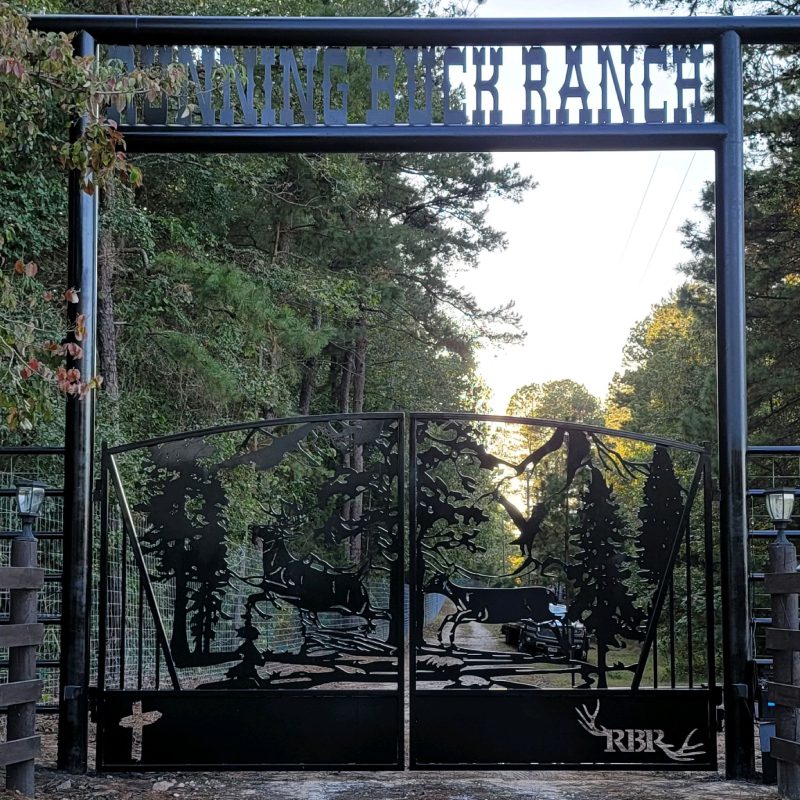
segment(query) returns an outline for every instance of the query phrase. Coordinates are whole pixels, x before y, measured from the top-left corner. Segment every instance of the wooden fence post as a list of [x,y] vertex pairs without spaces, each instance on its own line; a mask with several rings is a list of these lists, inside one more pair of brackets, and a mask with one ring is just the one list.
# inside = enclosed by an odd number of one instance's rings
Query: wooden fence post
[[769,546],[770,575],[765,576],[765,590],[771,594],[772,619],[771,628],[767,630],[767,649],[774,650],[773,671],[773,682],[768,685],[768,695],[776,704],[776,736],[772,741],[771,754],[777,761],[779,795],[790,800],[800,800],[800,712],[800,635],[798,615],[798,592],[800,588],[800,576],[797,572],[797,554],[795,546],[782,535]]
[[34,797],[34,760],[39,751],[39,737],[35,735],[36,703],[42,693],[42,681],[36,677],[36,650],[43,638],[43,625],[37,623],[38,590],[43,586],[44,571],[37,568],[37,543],[33,536],[21,536],[13,540],[11,551],[11,567],[0,568],[0,588],[10,589],[10,624],[0,627],[0,646],[9,646],[9,675],[7,684],[0,685],[0,704],[8,707],[7,718],[7,741],[0,744],[0,765],[6,765],[6,788]]

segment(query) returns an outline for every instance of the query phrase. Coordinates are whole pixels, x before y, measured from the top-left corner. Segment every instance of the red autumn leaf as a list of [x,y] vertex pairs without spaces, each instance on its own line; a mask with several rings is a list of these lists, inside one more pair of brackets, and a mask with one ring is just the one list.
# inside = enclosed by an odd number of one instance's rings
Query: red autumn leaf
[[28,362],[28,366],[33,372],[37,372],[40,367],[40,362],[35,358],[31,358]]
[[17,274],[23,274],[25,269],[23,261],[19,258],[14,265],[14,269]]
[[31,261],[25,265],[25,275],[30,278],[34,278],[38,271],[38,266],[35,262]]
[[33,373],[27,366],[20,369],[20,375],[23,380],[30,378]]
[[74,334],[76,341],[82,341],[85,335],[86,331],[85,322],[86,318],[86,314],[79,314],[76,320]]
[[43,294],[43,298],[45,302],[51,302],[53,299],[54,295],[52,291],[50,290],[46,290]]
[[69,303],[79,303],[78,291],[74,288],[68,288],[64,293],[64,299]]
[[66,344],[66,351],[72,358],[76,360],[80,360],[83,356],[83,349],[78,345],[71,342]]

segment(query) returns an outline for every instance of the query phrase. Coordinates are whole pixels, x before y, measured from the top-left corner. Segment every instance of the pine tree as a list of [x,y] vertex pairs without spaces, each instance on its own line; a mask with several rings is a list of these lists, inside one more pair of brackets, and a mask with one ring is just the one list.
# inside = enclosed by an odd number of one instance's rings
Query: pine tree
[[640,574],[646,580],[657,585],[663,577],[677,535],[684,508],[681,485],[676,476],[668,450],[658,445],[654,450],[648,477],[644,489],[644,502],[637,515],[641,522],[639,547],[637,553]]
[[620,648],[626,646],[620,637],[639,638],[638,627],[645,615],[635,607],[633,597],[625,584],[631,575],[628,565],[629,558],[625,553],[625,524],[618,512],[620,508],[613,498],[613,492],[598,469],[592,466],[590,481],[583,495],[577,524],[571,532],[577,551],[573,561],[567,568],[567,576],[573,586],[573,598],[569,610],[570,619],[582,621],[590,635],[595,637],[597,649],[598,688],[607,688],[607,655],[610,648]]

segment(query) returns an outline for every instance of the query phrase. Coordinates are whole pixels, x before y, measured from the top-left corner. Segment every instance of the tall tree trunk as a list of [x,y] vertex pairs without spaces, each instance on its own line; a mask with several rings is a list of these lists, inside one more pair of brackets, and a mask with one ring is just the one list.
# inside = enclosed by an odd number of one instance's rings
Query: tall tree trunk
[[336,404],[340,413],[350,413],[350,396],[353,378],[355,355],[348,341],[346,351],[340,363],[341,370],[337,389]]
[[[352,409],[353,413],[363,413],[366,370],[366,323],[364,319],[356,321],[355,330],[355,341],[353,357],[353,396]],[[350,541],[351,549],[351,561],[358,563],[363,559],[363,543],[361,533],[352,537]],[[363,472],[364,466],[363,445],[357,444],[353,447],[352,466],[355,472]],[[350,518],[354,523],[361,519],[363,508],[363,492],[353,499],[350,510]]]
[[[99,372],[103,379],[104,394],[109,402],[109,410],[112,424],[116,429],[118,422],[119,379],[117,356],[117,335],[113,296],[115,275],[120,265],[120,247],[109,225],[103,225],[98,244],[98,284],[97,327]],[[114,198],[113,187],[109,186],[105,193],[107,211],[113,208]]]
[[[300,415],[309,415],[314,394],[318,364],[318,358],[315,356],[306,360],[303,365],[302,372],[298,406]],[[318,307],[314,309],[312,320],[312,325],[315,332],[321,330],[322,320],[322,315],[321,311]]]
[[[348,341],[340,359],[338,363],[340,368],[339,380],[336,386],[336,407],[340,413],[350,413],[350,394],[352,383],[354,360],[354,353]],[[348,500],[343,504],[342,513],[342,518],[347,521],[351,520],[352,508],[352,502]],[[350,468],[353,463],[350,452],[345,452],[342,457],[342,464],[345,469]],[[347,544],[347,555],[352,558],[352,539]]]
[[366,321],[360,318],[355,325],[355,341],[353,357],[353,396],[352,409],[353,413],[363,413],[366,372],[366,351],[367,347],[366,328]]

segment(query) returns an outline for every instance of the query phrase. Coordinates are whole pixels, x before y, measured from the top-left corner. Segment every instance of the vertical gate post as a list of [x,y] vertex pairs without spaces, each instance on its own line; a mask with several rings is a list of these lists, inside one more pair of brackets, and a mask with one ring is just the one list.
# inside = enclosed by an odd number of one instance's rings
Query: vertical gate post
[[748,778],[754,772],[754,728],[748,676],[750,665],[746,492],[747,401],[746,384],[746,315],[745,294],[743,110],[741,39],[736,32],[730,31],[721,36],[715,49],[715,98],[717,119],[727,127],[726,136],[716,152],[716,297],[718,400],[719,468],[721,496],[720,521],[721,574],[723,606],[723,645],[726,773],[729,778]]
[[[84,772],[87,767],[88,725],[87,690],[88,686],[90,565],[91,559],[94,422],[94,395],[90,393],[85,397],[70,396],[67,400],[65,431],[63,574],[60,673],[61,689],[59,712],[58,767],[73,772]],[[74,170],[69,177],[69,211],[68,286],[78,289],[79,303],[69,305],[71,324],[80,313],[85,315],[85,334],[82,342],[83,358],[73,364],[87,380],[96,370],[97,242],[98,201],[96,192],[91,196],[82,191],[81,176]],[[76,53],[81,56],[95,55],[95,42],[91,36],[81,31],[75,39]],[[78,121],[73,132],[78,134],[85,122]]]

